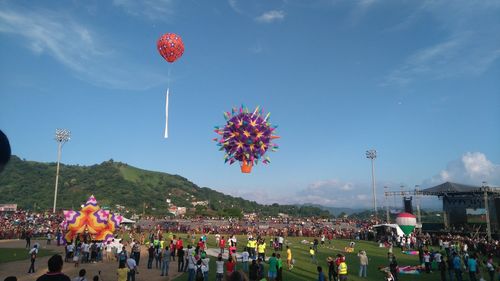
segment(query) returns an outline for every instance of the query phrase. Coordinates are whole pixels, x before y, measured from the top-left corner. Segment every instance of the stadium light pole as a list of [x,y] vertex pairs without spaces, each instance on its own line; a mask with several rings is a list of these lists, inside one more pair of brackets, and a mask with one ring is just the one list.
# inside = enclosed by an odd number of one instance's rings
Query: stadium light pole
[[57,199],[58,186],[58,183],[60,164],[61,157],[62,147],[66,142],[70,140],[70,138],[71,134],[69,130],[65,129],[56,129],[55,138],[55,139],[58,144],[58,152],[57,161],[56,174],[55,189],[54,198],[53,213],[57,212],[56,211]]
[[371,149],[371,150],[366,151],[366,157],[371,160],[372,180],[373,201],[373,207],[375,215],[375,220],[378,221],[377,212],[376,192],[375,183],[375,175],[374,160],[376,159],[377,155],[377,153],[375,149]]
[[487,184],[487,182],[483,181],[482,183],[482,187],[484,194],[484,204],[485,208],[486,224],[488,241],[491,241],[492,237],[491,236],[491,228],[489,212],[488,198],[488,194],[489,188]]

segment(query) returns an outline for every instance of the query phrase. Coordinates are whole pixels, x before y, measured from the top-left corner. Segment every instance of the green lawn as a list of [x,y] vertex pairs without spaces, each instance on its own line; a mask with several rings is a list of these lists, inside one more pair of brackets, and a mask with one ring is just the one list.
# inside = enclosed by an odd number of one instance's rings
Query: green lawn
[[[20,248],[1,248],[0,251],[0,263],[4,263],[21,260],[29,260],[28,249]],[[38,257],[42,257],[52,255],[53,251],[42,249],[38,252]]]
[[[355,253],[345,253],[349,274],[349,280],[384,280],[385,274],[379,271],[378,266],[388,266],[387,253],[387,249],[378,247],[374,242],[356,241]],[[317,280],[317,274],[316,265],[310,262],[310,257],[308,251],[310,246],[299,243],[300,241],[308,238],[298,237],[290,237],[288,240],[293,256],[296,262],[294,269],[289,272],[284,264],[283,274],[283,280],[290,281]],[[334,240],[331,245],[326,244],[324,248],[320,247],[317,255],[318,265],[322,266],[326,276],[327,274],[327,265],[326,260],[328,256],[334,257],[338,253],[342,253],[344,248],[351,242],[347,240]],[[368,275],[368,279],[358,278],[359,263],[357,252],[360,250],[365,250],[369,258]],[[401,266],[418,264],[418,256],[403,255],[398,248],[394,248],[394,252],[398,260],[398,264]],[[419,275],[400,275],[400,279],[407,281],[418,280],[440,280],[439,272],[434,272],[430,274],[423,273]],[[211,257],[209,280],[215,280],[215,258]],[[238,250],[240,253],[246,243],[246,236],[237,236],[239,243]],[[208,246],[215,249],[215,241],[213,236],[208,236]],[[173,280],[180,281],[187,280],[187,274],[184,274]],[[286,251],[284,250],[281,255],[286,265]],[[271,249],[267,249],[266,256],[272,253]],[[239,263],[236,269],[242,269]],[[171,268],[171,270],[177,270],[176,266]],[[187,236],[181,233],[183,239]],[[265,268],[267,274],[267,265]]]

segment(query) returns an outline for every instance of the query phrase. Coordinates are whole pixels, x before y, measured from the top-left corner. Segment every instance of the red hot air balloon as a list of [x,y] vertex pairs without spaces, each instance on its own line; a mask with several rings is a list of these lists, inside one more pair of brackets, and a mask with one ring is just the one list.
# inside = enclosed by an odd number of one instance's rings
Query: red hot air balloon
[[157,48],[160,54],[167,62],[172,63],[178,59],[183,55],[184,51],[184,44],[180,36],[176,34],[172,33],[167,33],[162,35],[157,42]]

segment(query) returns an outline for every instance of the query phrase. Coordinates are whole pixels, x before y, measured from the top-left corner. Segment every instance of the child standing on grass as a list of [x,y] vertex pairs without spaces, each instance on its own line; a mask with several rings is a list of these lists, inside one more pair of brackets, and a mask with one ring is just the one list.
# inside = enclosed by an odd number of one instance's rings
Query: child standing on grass
[[311,258],[311,263],[317,264],[316,255],[315,256],[315,251],[311,246],[309,251]]

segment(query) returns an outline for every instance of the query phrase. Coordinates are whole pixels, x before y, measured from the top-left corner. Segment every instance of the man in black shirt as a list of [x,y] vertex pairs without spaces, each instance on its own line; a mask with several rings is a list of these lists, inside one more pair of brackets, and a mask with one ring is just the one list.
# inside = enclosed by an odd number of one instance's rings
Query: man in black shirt
[[178,248],[177,254],[178,258],[178,272],[182,272],[183,271],[184,263],[184,251],[182,245],[179,250]]
[[61,255],[56,254],[51,257],[48,261],[48,266],[49,272],[39,277],[36,281],[71,281],[71,279],[66,275],[61,272],[62,271],[63,263],[63,259]]

